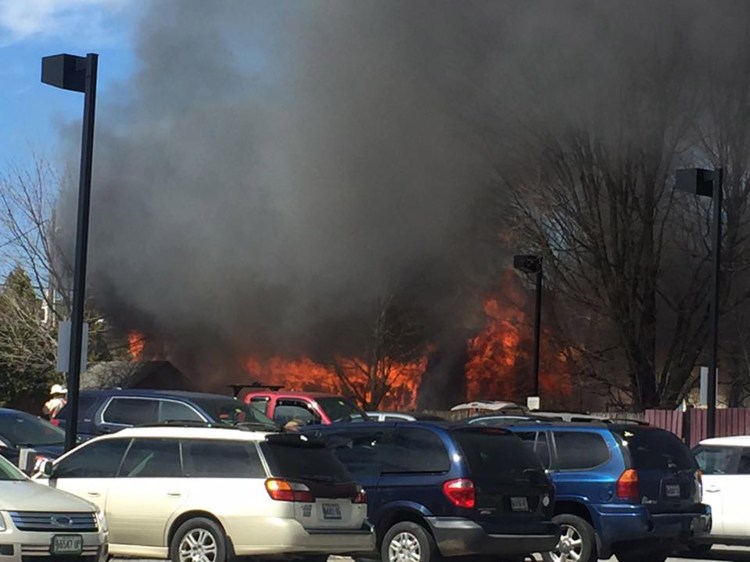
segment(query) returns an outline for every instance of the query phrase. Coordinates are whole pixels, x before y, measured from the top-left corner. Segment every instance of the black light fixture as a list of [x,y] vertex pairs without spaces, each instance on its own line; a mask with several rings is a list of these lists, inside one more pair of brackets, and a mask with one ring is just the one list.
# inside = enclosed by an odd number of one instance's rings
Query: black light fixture
[[69,450],[76,446],[82,344],[86,269],[88,238],[95,109],[98,61],[98,55],[89,53],[86,57],[62,54],[42,58],[42,82],[62,89],[84,93],[84,105],[82,135],[82,147],[79,186],[75,255],[73,297],[71,316],[70,358],[68,364],[68,393],[69,413],[67,417],[65,441],[65,451]]
[[717,373],[718,352],[719,299],[722,222],[721,218],[723,199],[723,172],[722,168],[711,170],[696,168],[676,170],[676,178],[675,189],[700,196],[712,198],[713,212],[712,231],[712,283],[710,299],[711,318],[710,323],[710,335],[711,339],[707,383],[707,438],[715,437]]
[[542,261],[542,257],[535,255],[516,255],[514,258],[514,268],[525,273],[532,274],[535,276],[535,298],[533,360],[532,370],[533,374],[533,397],[538,401],[540,397],[539,377],[540,361],[540,342],[542,291],[543,272]]

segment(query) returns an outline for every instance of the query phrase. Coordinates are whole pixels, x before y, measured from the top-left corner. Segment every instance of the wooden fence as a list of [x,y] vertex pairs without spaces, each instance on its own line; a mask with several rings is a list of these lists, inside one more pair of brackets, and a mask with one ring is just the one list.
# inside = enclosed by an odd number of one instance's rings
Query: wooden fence
[[[706,438],[707,416],[707,409],[690,409],[685,412],[679,411],[655,410],[647,410],[645,414],[645,420],[654,426],[669,430],[682,437],[690,447],[697,445],[700,441]],[[721,408],[716,410],[715,437],[750,435],[750,408]]]

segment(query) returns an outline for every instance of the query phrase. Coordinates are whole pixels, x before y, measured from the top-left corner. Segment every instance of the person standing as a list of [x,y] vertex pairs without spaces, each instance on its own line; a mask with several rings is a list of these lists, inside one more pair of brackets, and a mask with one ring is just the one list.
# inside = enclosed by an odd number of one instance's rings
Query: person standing
[[59,384],[55,384],[51,386],[50,397],[44,405],[43,408],[43,413],[51,420],[55,419],[62,408],[66,405],[67,399],[67,390]]

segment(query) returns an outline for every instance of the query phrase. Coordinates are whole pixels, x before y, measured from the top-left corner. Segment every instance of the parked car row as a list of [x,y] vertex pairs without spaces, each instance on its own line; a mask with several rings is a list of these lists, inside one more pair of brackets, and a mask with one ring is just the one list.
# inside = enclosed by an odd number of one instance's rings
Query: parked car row
[[[706,549],[714,539],[727,539],[726,518],[713,528],[711,509],[701,502],[702,482],[696,459],[684,443],[667,431],[631,423],[595,422],[573,423],[520,416],[479,416],[456,423],[420,420],[416,416],[382,412],[378,422],[363,412],[332,418],[335,408],[346,409],[348,405],[307,396],[310,408],[328,407],[327,413],[301,425],[301,434],[281,431],[289,395],[269,397],[263,414],[251,400],[195,393],[97,390],[82,412],[91,429],[84,444],[55,460],[45,461],[34,479],[99,506],[97,529],[106,535],[97,550],[81,550],[87,557],[109,552],[118,556],[168,557],[181,562],[188,559],[223,562],[237,555],[301,556],[315,561],[331,554],[352,554],[394,562],[407,559],[422,562],[444,557],[471,555],[500,559],[540,552],[547,562],[589,562],[615,554],[623,562],[661,562],[676,548]],[[709,479],[750,468],[750,449],[726,451],[726,442],[706,443],[696,454]],[[70,541],[84,548],[91,540],[65,527],[52,541]],[[47,423],[43,428],[62,441],[63,431]]]
[[[412,549],[410,555],[419,559],[417,552],[446,555],[476,554],[513,555],[538,550],[550,562],[591,561],[616,555],[621,562],[663,562],[671,550],[684,547],[695,537],[710,531],[711,511],[702,503],[699,467],[686,445],[671,433],[659,429],[628,424],[519,423],[497,427],[470,423],[444,424],[413,421],[367,423],[309,428],[311,434],[322,437],[368,492],[371,517],[383,557],[400,543],[389,530],[401,522],[409,528],[396,527]],[[560,527],[560,537],[550,531],[550,520]]]

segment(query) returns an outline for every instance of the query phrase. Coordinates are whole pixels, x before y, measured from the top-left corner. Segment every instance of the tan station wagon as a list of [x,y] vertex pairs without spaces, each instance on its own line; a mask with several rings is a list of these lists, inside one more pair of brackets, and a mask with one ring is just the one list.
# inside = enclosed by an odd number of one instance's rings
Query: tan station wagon
[[93,439],[44,467],[45,473],[39,480],[93,502],[105,510],[110,532],[110,553],[115,556],[170,558],[175,562],[224,562],[238,555],[299,555],[312,560],[323,560],[330,554],[345,554],[369,551],[374,547],[373,529],[367,520],[366,498],[363,491],[333,454],[320,443],[298,434],[284,434],[215,427],[144,427],[123,430],[113,435]]

